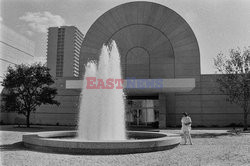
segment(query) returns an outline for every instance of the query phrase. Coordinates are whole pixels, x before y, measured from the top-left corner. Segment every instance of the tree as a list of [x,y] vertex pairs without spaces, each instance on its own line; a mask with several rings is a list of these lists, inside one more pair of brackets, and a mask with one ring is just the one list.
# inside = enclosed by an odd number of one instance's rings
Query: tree
[[31,112],[35,112],[37,107],[43,104],[54,104],[58,105],[61,104],[54,99],[57,93],[57,89],[50,87],[54,82],[53,78],[49,73],[49,69],[45,66],[40,64],[36,64],[28,65],[20,64],[22,65],[16,65],[13,67],[8,67],[7,71],[2,82],[2,86],[4,87],[6,93],[3,93],[3,104],[2,106],[3,110],[8,111],[8,112],[13,111],[17,112],[26,116],[26,123],[27,127],[30,127],[30,116]]
[[238,105],[243,109],[244,121],[244,130],[247,130],[247,119],[249,111],[250,91],[250,47],[246,48],[243,49],[245,50],[238,49],[240,48],[235,49],[231,49],[229,53],[229,57],[225,57],[222,53],[218,54],[216,58],[214,60],[214,64],[217,69],[222,75],[220,75],[217,79],[218,84],[219,82],[219,87],[220,91],[224,93],[227,97],[226,99],[231,103],[234,103]]

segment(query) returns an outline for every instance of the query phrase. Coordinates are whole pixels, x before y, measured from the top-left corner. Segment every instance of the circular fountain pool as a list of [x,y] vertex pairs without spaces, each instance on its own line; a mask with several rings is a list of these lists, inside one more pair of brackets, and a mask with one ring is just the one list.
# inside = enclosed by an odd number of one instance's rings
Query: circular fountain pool
[[170,149],[178,146],[181,140],[180,136],[175,134],[169,134],[158,132],[131,131],[126,132],[129,139],[125,140],[112,140],[98,141],[80,140],[76,138],[77,131],[53,131],[51,132],[43,132],[32,134],[23,135],[24,146],[32,149],[40,151],[61,153],[72,154],[91,154],[100,155],[117,154],[140,153],[158,151]]

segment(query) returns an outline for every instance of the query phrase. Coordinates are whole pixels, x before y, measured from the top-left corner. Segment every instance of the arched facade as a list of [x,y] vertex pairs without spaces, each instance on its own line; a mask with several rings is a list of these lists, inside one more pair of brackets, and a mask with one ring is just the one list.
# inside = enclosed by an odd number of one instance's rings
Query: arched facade
[[[115,40],[120,51],[123,75],[124,78],[130,77],[137,78],[177,78],[190,77],[197,78],[200,74],[200,56],[198,44],[195,36],[191,28],[188,24],[182,17],[172,10],[162,5],[150,2],[143,2],[132,2],[123,4],[113,8],[101,15],[92,25],[86,34],[81,50],[81,75],[84,75],[84,66],[89,60],[98,59],[101,47],[104,43],[108,43],[111,39]],[[134,63],[129,63],[131,59]]]
[[[188,78],[195,79],[196,84],[194,89],[188,94],[200,94],[200,56],[198,43],[194,33],[188,24],[179,14],[165,6],[151,2],[146,2],[140,1],[122,4],[109,10],[99,17],[91,26],[86,34],[81,48],[80,65],[80,75],[84,76],[84,65],[90,60],[98,60],[102,45],[114,40],[116,41],[120,53],[123,78],[150,79],[171,79],[178,84],[178,78]],[[181,88],[175,88],[171,92],[139,91],[141,90],[130,91],[126,91],[127,98],[132,100],[137,106],[130,110],[133,114],[137,114],[147,121],[153,117],[148,117],[149,114],[154,114],[154,118],[159,122],[159,127],[163,128],[167,125],[171,125],[175,124],[179,117],[178,116],[183,111],[183,107],[176,104],[185,97],[181,95]],[[133,118],[133,115],[129,114],[127,117],[127,121],[138,123],[138,119]],[[138,95],[141,100],[138,100]],[[173,87],[176,85],[172,83]],[[174,92],[179,92],[178,94]]]

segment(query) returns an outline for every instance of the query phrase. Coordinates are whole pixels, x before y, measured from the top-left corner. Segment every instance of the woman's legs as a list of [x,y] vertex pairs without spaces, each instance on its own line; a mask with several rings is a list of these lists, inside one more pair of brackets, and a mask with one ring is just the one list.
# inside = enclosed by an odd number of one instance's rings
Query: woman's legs
[[188,138],[191,145],[193,144],[192,141],[191,135],[189,131],[187,134],[187,138]]
[[189,131],[185,131],[183,132],[184,144],[187,144],[187,139],[188,139],[190,144],[192,145],[192,139]]
[[185,131],[183,131],[183,134],[184,144],[187,144],[187,135]]

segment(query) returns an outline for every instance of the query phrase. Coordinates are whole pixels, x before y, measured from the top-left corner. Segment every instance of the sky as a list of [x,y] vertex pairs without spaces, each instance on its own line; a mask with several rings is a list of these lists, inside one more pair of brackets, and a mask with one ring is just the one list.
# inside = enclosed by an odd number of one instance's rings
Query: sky
[[[200,50],[201,60],[201,74],[212,74],[216,72],[213,64],[213,59],[221,52],[225,54],[228,54],[229,49],[238,47],[242,49],[246,47],[250,46],[250,0],[150,0],[153,2],[161,4],[168,7],[176,12],[184,18],[193,30],[197,38]],[[105,12],[118,5],[132,1],[130,0],[0,0],[1,8],[0,22],[19,33],[34,41],[36,45],[35,55],[37,60],[43,60],[46,58],[47,32],[47,28],[51,26],[73,25],[80,29],[81,32],[85,34],[93,22]]]

